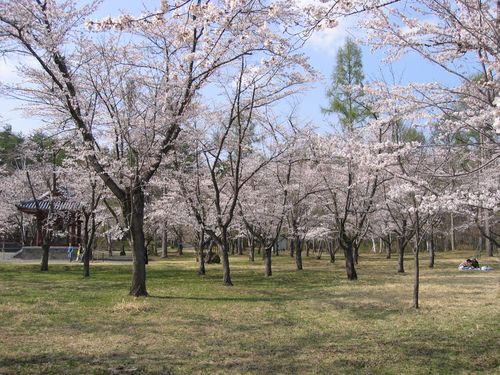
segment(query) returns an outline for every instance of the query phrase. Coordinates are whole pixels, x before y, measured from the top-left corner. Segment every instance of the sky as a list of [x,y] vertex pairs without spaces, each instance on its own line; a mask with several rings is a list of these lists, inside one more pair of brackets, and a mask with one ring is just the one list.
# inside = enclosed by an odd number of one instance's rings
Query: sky
[[[322,77],[319,81],[311,85],[310,89],[288,102],[283,103],[283,111],[287,111],[292,105],[298,105],[296,113],[301,120],[312,123],[321,127],[328,123],[336,120],[331,116],[326,117],[321,112],[321,107],[325,107],[329,104],[325,94],[329,85],[338,49],[343,45],[347,37],[358,38],[362,37],[362,30],[356,26],[356,20],[352,18],[347,21],[341,22],[338,27],[315,33],[305,45],[303,52],[309,57],[311,65],[319,72]],[[454,84],[454,78],[449,76],[442,69],[424,61],[417,55],[408,55],[390,66],[382,63],[384,56],[383,51],[372,52],[369,47],[361,46],[363,57],[363,64],[366,80],[381,80],[383,76],[390,77],[390,71],[394,72],[397,80],[401,80],[401,83],[416,82],[438,82],[450,84]],[[22,112],[18,109],[23,103],[0,96],[0,125],[12,125],[13,131],[28,134],[42,124],[40,119],[25,117]],[[18,79],[15,73],[15,61],[7,61],[0,57],[0,82],[14,82]],[[119,8],[116,6],[117,2],[112,0],[105,0],[96,18],[108,15],[115,16],[119,14]],[[132,4],[139,10],[141,2],[129,0],[125,2]],[[146,3],[157,4],[156,0],[150,0]]]

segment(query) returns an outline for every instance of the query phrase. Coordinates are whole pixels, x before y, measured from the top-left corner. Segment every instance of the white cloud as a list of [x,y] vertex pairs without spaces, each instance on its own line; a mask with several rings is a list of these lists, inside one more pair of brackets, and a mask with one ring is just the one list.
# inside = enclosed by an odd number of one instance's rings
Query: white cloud
[[321,52],[329,55],[330,56],[336,56],[337,51],[344,43],[347,37],[350,37],[354,39],[363,39],[365,31],[358,25],[358,21],[355,16],[340,20],[337,27],[315,31],[306,44],[306,46],[317,52]]
[[19,80],[19,78],[16,72],[16,66],[17,62],[12,60],[0,59],[0,83],[6,84],[8,83],[12,83],[18,80]]

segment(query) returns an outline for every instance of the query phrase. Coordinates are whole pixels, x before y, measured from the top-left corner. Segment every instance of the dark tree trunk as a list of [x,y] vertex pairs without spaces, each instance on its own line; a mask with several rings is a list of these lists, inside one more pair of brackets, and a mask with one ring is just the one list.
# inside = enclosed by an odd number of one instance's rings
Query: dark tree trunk
[[178,243],[178,254],[179,256],[183,256],[183,245],[184,247],[182,240]]
[[420,229],[419,214],[417,210],[416,215],[416,230],[415,237],[414,258],[415,276],[414,280],[413,301],[413,306],[415,309],[419,309],[419,256],[420,234]]
[[206,272],[205,267],[205,256],[203,247],[201,247],[199,253],[199,265],[198,274],[201,275],[205,275]]
[[41,271],[48,271],[49,253],[50,245],[51,244],[44,240],[44,242],[42,245],[42,252],[41,267]]
[[161,257],[163,258],[167,258],[168,256],[168,243],[167,230],[165,224],[163,224],[162,231],[162,253]]
[[207,257],[207,263],[210,264],[212,259],[213,253],[213,248],[212,250],[213,243],[210,243],[208,249],[206,259]]
[[419,252],[418,243],[415,247],[414,261],[415,269],[414,289],[413,292],[413,307],[417,309],[419,308]]
[[243,238],[239,237],[238,236],[237,243],[237,251],[238,255],[243,255]]
[[249,260],[253,262],[254,262],[255,258],[255,241],[253,237],[251,237],[250,239],[250,243]]
[[93,258],[93,245],[95,238],[96,225],[95,220],[95,214],[91,212],[90,219],[90,227],[89,229],[87,217],[86,220],[84,238],[83,269],[83,273],[84,277],[90,277],[90,262]]
[[303,270],[302,253],[302,245],[300,240],[298,237],[291,241],[295,243],[295,253],[296,269],[300,271],[301,270]]
[[354,249],[353,242],[351,241],[347,241],[344,248],[344,246],[343,245],[344,250],[346,265],[346,271],[348,280],[357,280],[357,274],[355,269],[354,254]]
[[205,244],[204,237],[204,233],[202,232],[199,237],[198,246],[198,251],[199,265],[198,274],[201,275],[205,275],[206,271],[205,270],[205,257],[204,250]]
[[106,236],[108,248],[108,254],[111,258],[113,255],[113,241],[111,237]]
[[295,242],[293,238],[290,241],[290,257],[294,258],[295,246]]
[[324,249],[325,242],[322,240],[321,239],[319,243],[318,252],[316,258],[318,260],[320,260]]
[[130,201],[130,231],[132,240],[133,270],[132,282],[129,294],[133,296],[146,296],[148,295],[146,287],[146,254],[144,233],[143,229],[144,211],[144,193],[141,187],[136,186],[134,190],[128,194]]
[[403,273],[405,272],[404,267],[404,252],[406,245],[406,240],[401,238],[398,238],[398,273]]
[[152,239],[153,245],[153,252],[155,256],[158,256],[158,249],[157,242],[158,244],[157,238],[156,231],[154,235],[153,233],[153,241]]
[[450,215],[450,240],[451,250],[454,251],[455,249],[455,230],[454,219],[454,215],[452,212]]
[[429,241],[429,268],[433,268],[434,266],[435,258],[434,239],[432,233],[431,233]]
[[392,240],[390,235],[388,235],[387,242],[386,241],[387,247],[387,252],[386,259],[391,259],[392,249]]
[[337,249],[336,242],[334,239],[333,241],[329,241],[329,247],[330,263],[335,263],[335,257]]
[[353,254],[354,262],[357,266],[359,259],[359,252],[360,242],[359,244],[353,243]]
[[92,248],[91,250],[91,247],[89,248],[84,249],[83,260],[83,276],[85,277],[89,277],[90,275],[90,263]]
[[231,280],[230,272],[229,257],[229,243],[227,240],[223,239],[221,249],[221,258],[223,269],[223,284],[227,286],[232,286],[233,284]]
[[[487,210],[483,210],[484,222],[484,235],[482,232],[484,239],[484,243],[487,256],[492,257],[493,257],[494,253],[493,246],[493,241],[491,241],[491,232],[490,225],[489,214]],[[500,10],[500,5],[499,3],[499,8],[496,10]],[[500,17],[500,13],[498,16]]]
[[272,247],[266,247],[264,251],[265,256],[264,260],[265,266],[265,276],[268,277],[272,276]]

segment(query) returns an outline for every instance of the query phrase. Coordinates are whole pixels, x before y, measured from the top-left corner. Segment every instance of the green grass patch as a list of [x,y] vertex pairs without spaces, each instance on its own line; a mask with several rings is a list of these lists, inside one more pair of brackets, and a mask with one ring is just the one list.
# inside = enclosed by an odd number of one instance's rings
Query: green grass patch
[[221,265],[207,265],[207,276],[197,276],[194,255],[151,261],[148,267],[148,298],[135,298],[127,296],[131,275],[131,265],[92,263],[90,279],[83,279],[80,264],[51,264],[47,273],[40,273],[38,264],[0,263],[0,374],[345,374],[498,374],[499,368],[500,327],[498,282],[500,273],[496,258],[483,258],[479,262],[492,265],[496,269],[488,272],[458,272],[457,265],[471,253],[461,252],[437,253],[435,269],[428,269],[425,255],[421,263],[421,310],[411,309],[413,281],[412,258],[406,260],[406,274],[398,274],[396,261],[377,254],[362,254],[358,268],[359,281],[347,282],[342,258],[332,265],[326,259],[304,258],[304,271],[295,272],[293,259],[286,255],[273,258],[273,276],[265,279],[262,260],[250,263],[246,256],[231,257],[233,287],[223,287]]

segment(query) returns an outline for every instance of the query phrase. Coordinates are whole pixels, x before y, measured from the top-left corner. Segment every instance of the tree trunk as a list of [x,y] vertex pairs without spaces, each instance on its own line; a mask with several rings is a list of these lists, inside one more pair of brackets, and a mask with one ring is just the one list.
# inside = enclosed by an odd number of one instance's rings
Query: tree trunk
[[91,257],[92,249],[91,247],[87,247],[84,249],[83,260],[83,276],[86,277],[90,277],[90,261]]
[[164,222],[162,229],[162,253],[161,257],[163,258],[167,258],[168,256],[168,243],[167,230]]
[[237,242],[237,254],[239,255],[243,255],[243,239],[240,237],[238,237]]
[[264,258],[265,266],[265,276],[268,277],[272,276],[272,247],[268,247],[264,249],[265,256],[265,260]]
[[434,240],[432,232],[430,235],[429,242],[429,268],[433,268],[434,266],[435,259],[435,255]]
[[133,296],[146,296],[148,295],[146,287],[146,254],[144,233],[143,229],[144,211],[144,193],[141,187],[135,187],[128,195],[131,201],[130,210],[130,231],[132,240],[133,270],[132,282],[129,294]]
[[416,230],[415,237],[414,258],[415,276],[414,280],[413,301],[413,307],[418,310],[419,306],[419,249],[420,239],[419,216],[417,210],[416,215]]
[[249,260],[252,262],[254,262],[255,258],[255,241],[253,237],[253,236],[249,238],[250,243]]
[[298,237],[291,242],[294,242],[295,243],[294,248],[295,246],[295,254],[296,268],[298,271],[303,270],[302,255],[302,245],[300,240]]
[[223,284],[227,286],[233,286],[233,284],[231,280],[230,272],[229,257],[229,243],[228,241],[223,239],[221,249],[221,258],[223,269]]
[[212,245],[213,247],[213,243],[212,241],[209,245],[206,258],[207,258],[207,263],[210,264],[211,262],[213,252]]
[[235,245],[234,240],[230,240],[229,242],[229,246],[231,255],[234,255],[235,253]]
[[337,249],[336,246],[336,241],[334,240],[330,241],[329,242],[329,247],[330,263],[335,263],[335,257]]
[[357,274],[355,268],[354,258],[353,243],[352,241],[347,241],[345,247],[343,246],[344,250],[346,265],[346,271],[348,280],[357,280]]
[[415,269],[415,273],[414,286],[413,293],[413,307],[417,309],[419,308],[419,254],[418,241],[415,247],[414,261]]
[[325,242],[324,240],[320,240],[319,244],[318,251],[316,258],[318,260],[320,260],[325,246]]
[[42,245],[42,252],[41,267],[41,271],[48,271],[49,254],[50,244],[49,242],[44,240],[44,241]]
[[295,243],[293,238],[291,239],[290,240],[290,257],[294,258],[295,247]]
[[108,254],[111,258],[113,255],[113,241],[111,237],[112,236],[106,235],[106,240],[108,249]]
[[403,273],[405,272],[404,267],[404,251],[406,246],[406,242],[405,239],[399,238],[398,239],[398,273]]
[[359,259],[359,248],[361,243],[358,244],[354,243],[353,243],[353,247],[354,261],[357,266]]
[[485,242],[486,252],[487,256],[492,257],[494,256],[493,245],[493,241],[490,240],[491,233],[490,226],[489,214],[485,209],[485,230],[484,228],[485,234]]
[[84,213],[85,220],[84,227],[83,249],[83,277],[90,277],[90,262],[92,250],[92,243],[93,239],[89,237],[91,237],[89,233],[90,227],[89,229],[91,214],[87,213]]
[[450,215],[450,235],[451,251],[455,251],[455,232],[454,219],[454,215],[452,212]]
[[392,249],[392,240],[390,235],[388,235],[387,244],[387,254],[386,259],[391,259]]
[[205,270],[205,260],[204,247],[205,243],[204,239],[204,235],[203,230],[199,237],[198,248],[199,267],[198,272],[199,275],[205,275],[206,271]]

